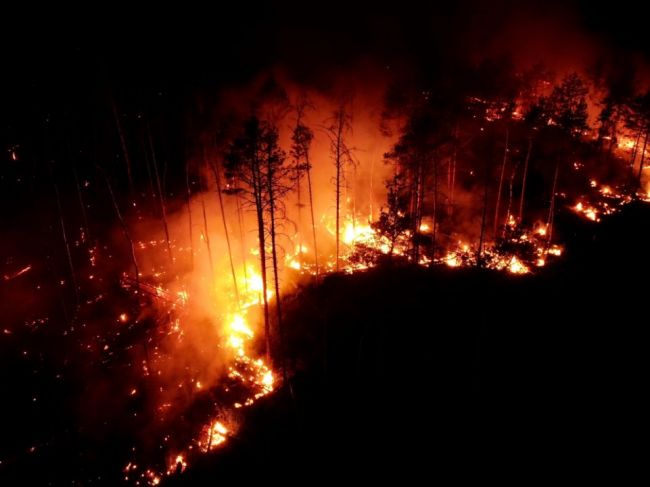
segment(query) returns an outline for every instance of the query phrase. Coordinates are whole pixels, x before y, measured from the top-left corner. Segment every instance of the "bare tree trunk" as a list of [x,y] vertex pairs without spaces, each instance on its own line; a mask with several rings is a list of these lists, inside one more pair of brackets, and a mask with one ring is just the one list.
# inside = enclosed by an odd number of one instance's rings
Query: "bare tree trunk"
[[307,159],[307,163],[308,167],[306,172],[307,176],[309,197],[310,205],[310,209],[312,228],[312,235],[313,239],[314,253],[316,272],[316,277],[319,278],[319,269],[318,258],[317,243],[315,225],[315,218],[313,201],[313,197],[311,177],[311,169],[309,166],[309,159]]
[[282,315],[282,303],[279,284],[279,277],[276,235],[276,206],[274,186],[274,172],[271,166],[271,161],[272,157],[269,153],[268,157],[267,180],[268,187],[267,188],[269,200],[269,217],[271,244],[272,260],[275,293],[276,297],[276,310],[277,324],[280,337],[280,356],[283,378],[286,382],[287,376],[285,354],[285,339]]
[[296,176],[297,177],[296,186],[297,199],[298,217],[298,252],[297,261],[302,269],[302,242],[303,244],[302,235],[303,231],[302,212],[301,187],[302,175],[302,171],[299,169]]
[[260,160],[256,157],[252,165],[252,184],[256,210],[258,233],[258,239],[260,263],[260,269],[262,280],[262,299],[264,316],[266,357],[269,364],[271,361],[271,338],[269,308],[267,288],[267,281],[266,250],[264,212],[264,203],[262,197],[263,182],[260,167]]
[[[134,187],[132,175],[132,171],[130,158],[129,153],[127,146],[125,137],[116,104],[112,94],[110,96],[112,110],[118,133],[122,150],[125,160],[130,194],[133,199],[134,197]],[[134,201],[131,203],[135,203]]]
[[642,178],[642,173],[643,169],[646,150],[648,138],[648,134],[649,130],[647,129],[646,129],[641,157],[637,179],[637,189],[643,189],[641,188]]
[[369,185],[369,211],[370,215],[369,218],[369,222],[374,220],[373,202],[374,204],[374,182],[375,162],[374,151],[371,158],[370,176]]
[[482,213],[480,235],[478,248],[477,255],[477,259],[476,263],[477,267],[482,267],[483,263],[483,247],[485,235],[485,229],[487,217],[488,197],[489,180],[490,172],[490,165],[486,162],[484,187],[483,208]]
[[458,140],[458,125],[457,123],[454,132],[454,144],[453,149],[452,156],[450,160],[450,164],[448,178],[448,215],[452,217],[453,213],[455,200],[455,188],[456,172],[457,162]]
[[433,210],[432,233],[432,263],[434,263],[436,254],[437,238],[438,210],[438,162],[435,157],[433,160],[433,181],[434,185],[433,192]]
[[225,215],[225,211],[223,203],[221,182],[219,172],[219,168],[214,164],[210,164],[215,177],[218,198],[222,219],[223,226],[228,250],[229,260],[235,293],[238,304],[238,306],[241,306],[234,264],[228,228]]
[[90,231],[85,204],[83,198],[80,184],[77,172],[75,168],[73,168],[73,173],[75,181],[79,203],[80,205],[85,236],[84,236],[83,240],[86,241],[90,240]]
[[122,228],[123,233],[129,244],[130,248],[130,255],[135,274],[136,292],[139,296],[140,292],[140,274],[136,256],[134,243],[127,225],[121,213],[111,185],[107,175],[105,173],[101,167],[97,166],[97,168],[104,178],[117,216]]
[[150,128],[147,126],[149,144],[151,153],[158,193],[163,223],[169,259],[173,265],[173,257],[171,248],[169,231],[166,213],[166,208],[160,180],[157,162]]
[[423,194],[423,177],[424,165],[422,159],[420,159],[417,167],[416,186],[416,199],[415,218],[413,234],[414,240],[414,262],[416,265],[419,261],[420,253],[419,235],[422,218]]
[[54,187],[59,221],[63,240],[66,251],[67,260],[69,268],[71,280],[73,287],[76,308],[78,308],[80,303],[79,296],[79,291],[77,283],[76,272],[74,266],[69,243],[66,231],[58,186],[55,181],[52,172],[50,172],[51,179]]
[[204,236],[208,253],[209,260],[209,264],[211,279],[211,286],[214,286],[215,278],[213,259],[211,249],[210,241],[205,204],[203,198],[201,198],[202,212],[203,218],[204,232]]
[[509,193],[506,215],[506,219],[505,223],[503,227],[503,232],[502,237],[505,238],[508,225],[510,220],[512,207],[513,197],[514,181],[518,167],[519,163],[516,163],[513,168],[509,180]]
[[241,204],[239,198],[235,197],[236,204],[236,208],[238,219],[238,225],[240,240],[240,250],[241,254],[244,277],[244,283],[245,291],[248,295],[248,274],[246,256],[247,252],[245,236],[244,231],[244,225]]
[[506,127],[504,155],[501,168],[498,189],[496,198],[495,209],[495,215],[494,219],[493,232],[494,238],[496,238],[498,229],[499,221],[499,214],[501,198],[501,194],[503,189],[503,184],[507,160],[509,137],[509,131]]
[[157,205],[156,193],[153,175],[149,156],[149,152],[146,145],[146,141],[142,140],[142,149],[144,154],[145,164],[148,176],[149,190],[150,191],[149,195],[151,199],[151,206],[150,208],[153,215],[156,216],[156,214],[154,210]]
[[552,240],[556,197],[558,176],[559,174],[559,160],[556,165],[553,182],[548,216],[547,219],[547,238],[546,247],[544,253],[545,256]]
[[344,113],[342,107],[338,114],[337,129],[337,133],[335,155],[336,177],[336,239],[336,264],[335,268],[337,273],[339,270],[340,242],[340,210],[341,188],[342,167],[343,163],[342,144],[343,121]]
[[356,229],[357,207],[357,199],[356,195],[357,181],[357,170],[356,166],[353,166],[352,171],[353,171],[352,194],[352,206],[353,224],[355,231],[356,236]]
[[188,214],[189,224],[188,228],[189,232],[190,247],[191,267],[192,271],[194,268],[194,258],[193,235],[193,226],[191,206],[191,191],[190,186],[189,167],[189,163],[185,163],[186,189],[186,202]]
[[269,309],[267,293],[267,279],[266,256],[265,245],[264,224],[262,212],[263,210],[260,202],[258,213],[258,236],[259,246],[260,264],[262,279],[263,295],[262,297],[264,310],[265,330],[265,337],[266,353],[267,359],[270,364],[271,355],[270,332]]
[[639,129],[633,148],[631,157],[630,166],[631,167],[633,167],[636,160],[637,155],[638,151],[638,148],[642,134],[642,129]]
[[523,214],[525,198],[525,192],[527,181],[528,170],[532,146],[532,137],[529,137],[528,142],[528,146],[527,153],[525,158],[524,165],[522,180],[522,184],[520,198],[518,216],[518,220],[521,225],[523,218]]

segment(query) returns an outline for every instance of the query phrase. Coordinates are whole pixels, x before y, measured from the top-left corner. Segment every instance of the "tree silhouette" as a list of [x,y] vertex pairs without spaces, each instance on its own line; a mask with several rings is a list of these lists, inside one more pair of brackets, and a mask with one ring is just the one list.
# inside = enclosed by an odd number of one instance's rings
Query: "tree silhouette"
[[245,122],[242,134],[231,143],[225,157],[225,166],[226,175],[232,182],[226,192],[237,195],[254,208],[256,216],[261,275],[262,279],[266,353],[270,358],[271,344],[271,335],[268,296],[268,271],[267,260],[269,252],[271,256],[276,302],[277,322],[282,341],[283,327],[279,280],[278,239],[279,222],[284,216],[283,198],[290,189],[287,180],[290,170],[285,164],[285,154],[278,144],[278,131],[276,127],[255,117],[251,117]]
[[294,174],[297,191],[299,218],[299,227],[302,223],[301,214],[302,205],[301,196],[301,184],[302,178],[306,176],[307,181],[314,253],[314,259],[317,278],[319,273],[315,218],[313,200],[313,191],[311,177],[310,149],[314,135],[312,130],[303,123],[305,109],[310,106],[307,100],[302,99],[298,103],[296,107],[297,116],[295,125],[292,134],[292,143],[290,153],[292,157],[294,166]]
[[382,208],[378,220],[371,225],[379,237],[386,239],[389,243],[388,257],[392,257],[397,242],[402,236],[406,235],[410,227],[410,221],[404,211],[408,198],[403,176],[396,174],[386,183],[387,193],[387,208]]
[[341,204],[341,196],[345,179],[345,170],[347,166],[354,165],[354,161],[351,148],[347,145],[346,137],[351,130],[351,116],[346,110],[345,105],[341,103],[341,106],[334,112],[330,126],[327,129],[327,133],[330,139],[330,152],[336,171],[334,181],[335,188],[336,228],[335,234],[336,242],[336,256],[335,267],[337,272],[339,270],[340,250],[340,226]]

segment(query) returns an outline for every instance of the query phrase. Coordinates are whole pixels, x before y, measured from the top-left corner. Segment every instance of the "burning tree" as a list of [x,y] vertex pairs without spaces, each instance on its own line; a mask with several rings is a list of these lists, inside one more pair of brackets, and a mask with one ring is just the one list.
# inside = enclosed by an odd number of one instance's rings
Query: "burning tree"
[[257,230],[261,273],[262,277],[262,297],[264,313],[266,354],[270,357],[271,339],[268,294],[268,280],[267,263],[269,251],[271,256],[276,302],[277,324],[282,338],[283,334],[278,265],[278,230],[284,213],[283,198],[290,188],[286,183],[290,170],[285,164],[285,154],[278,144],[278,131],[276,127],[256,117],[252,117],[245,122],[243,133],[232,142],[226,154],[224,165],[227,177],[233,181],[227,192],[241,196],[245,202],[254,208],[257,221]]
[[297,192],[297,202],[299,215],[298,222],[300,227],[302,222],[301,211],[303,205],[301,199],[301,184],[302,178],[306,176],[307,181],[312,232],[314,251],[314,258],[316,273],[317,277],[319,272],[316,233],[311,175],[310,148],[314,135],[312,130],[304,124],[303,119],[305,109],[311,105],[304,99],[300,100],[296,108],[297,115],[296,122],[292,135],[291,155],[293,159],[294,167],[294,175]]
[[[394,164],[396,172],[399,176],[399,185],[405,196],[401,210],[409,222],[409,228],[412,239],[412,257],[415,263],[420,260],[420,247],[426,240],[421,232],[423,216],[428,212],[433,220],[431,240],[432,258],[435,254],[436,236],[440,218],[439,203],[440,196],[439,185],[440,162],[445,160],[449,160],[447,177],[449,204],[453,206],[453,194],[455,182],[458,131],[457,124],[453,121],[457,115],[454,101],[427,98],[409,114],[410,115],[397,142],[385,157],[387,162]],[[426,205],[428,193],[430,204]],[[393,181],[393,191],[397,189]]]
[[541,97],[536,104],[532,106],[528,114],[529,120],[543,126],[552,126],[556,127],[569,136],[579,136],[588,129],[587,120],[587,108],[586,97],[588,93],[588,89],[583,80],[575,73],[571,73],[564,78],[560,85],[555,87],[549,97]]
[[[649,132],[650,134],[650,91],[634,98],[628,103],[625,118],[626,126],[636,134],[634,146],[632,152],[630,164],[632,171],[630,179],[630,191],[634,193],[640,188]],[[634,166],[640,152],[639,168],[636,176],[634,173]]]
[[330,146],[331,156],[334,163],[336,172],[334,180],[335,190],[335,199],[336,215],[335,219],[336,257],[335,266],[337,271],[339,270],[340,250],[340,222],[341,196],[345,182],[345,168],[349,165],[354,165],[354,161],[352,151],[346,142],[346,136],[351,130],[351,116],[346,110],[343,103],[334,113],[332,123],[327,129],[327,133],[330,139]]
[[388,257],[392,256],[397,242],[401,238],[406,235],[410,227],[410,221],[404,213],[403,209],[406,203],[406,199],[404,189],[403,177],[399,175],[394,175],[392,179],[387,182],[387,208],[381,210],[379,219],[371,225],[379,237],[384,239],[389,242]]

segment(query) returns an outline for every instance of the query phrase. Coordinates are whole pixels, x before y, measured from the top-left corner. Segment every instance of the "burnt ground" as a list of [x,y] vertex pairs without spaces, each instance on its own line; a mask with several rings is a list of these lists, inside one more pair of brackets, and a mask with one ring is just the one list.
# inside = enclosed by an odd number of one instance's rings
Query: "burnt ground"
[[650,207],[633,204],[597,226],[565,213],[559,220],[559,233],[567,243],[565,259],[535,276],[520,277],[470,270],[386,268],[352,276],[330,276],[319,286],[302,290],[290,303],[288,330],[293,368],[292,393],[281,391],[256,408],[228,449],[204,458],[171,485],[211,485],[230,478],[295,484],[357,480],[364,483],[395,478],[400,485],[448,478],[465,479],[557,480],[618,479],[633,474],[642,464],[644,386],[646,382],[647,308],[650,238]]
[[[390,267],[350,276],[328,276],[319,286],[307,286],[286,300],[289,366],[294,372],[290,389],[280,390],[249,410],[240,430],[223,449],[194,461],[189,470],[167,482],[168,486],[214,485],[235,480],[243,485],[258,481],[288,484],[337,483],[355,479],[364,483],[396,477],[401,485],[447,478],[513,478],[518,481],[599,478],[607,472],[619,478],[641,463],[643,397],[645,387],[646,309],[650,207],[634,203],[596,226],[565,212],[558,217],[557,239],[566,243],[565,256],[533,277],[465,269]],[[28,449],[35,431],[50,440],[38,444],[35,453],[0,464],[0,485],[116,485],[135,420],[119,422],[128,411],[97,404],[92,425],[78,423],[79,398],[88,394],[83,381],[102,371],[86,370],[74,361],[62,369],[64,380],[55,378],[61,361],[37,357],[38,368],[24,365],[21,350],[6,346],[2,357],[3,449]],[[42,390],[34,404],[30,402],[33,388]],[[39,339],[49,341],[46,327]]]

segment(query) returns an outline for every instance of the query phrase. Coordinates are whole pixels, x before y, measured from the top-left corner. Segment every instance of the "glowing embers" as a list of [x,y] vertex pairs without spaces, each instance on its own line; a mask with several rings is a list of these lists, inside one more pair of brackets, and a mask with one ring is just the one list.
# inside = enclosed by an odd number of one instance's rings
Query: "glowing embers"
[[174,457],[172,463],[171,461],[167,471],[167,475],[179,474],[185,471],[188,465],[188,464],[185,458],[182,454],[179,454]]
[[306,245],[300,244],[296,244],[293,252],[288,252],[285,258],[285,264],[287,268],[303,273],[315,275],[316,273],[315,265],[311,251]]
[[156,486],[160,484],[162,479],[162,474],[158,473],[151,469],[146,469],[138,474],[138,465],[129,461],[123,471],[125,475],[124,478],[125,481],[134,481],[135,485],[143,485]]
[[[257,310],[263,303],[263,284],[261,276],[252,265],[236,270],[239,286],[239,294],[229,290],[220,295],[226,300],[220,303],[227,311],[219,318],[214,314],[214,322],[218,324],[219,332],[212,343],[214,356],[223,356],[225,367],[217,384],[196,378],[204,374],[199,370],[174,385],[193,394],[200,394],[204,398],[210,396],[217,398],[212,407],[217,410],[206,410],[203,427],[199,421],[196,430],[187,433],[182,440],[178,438],[173,454],[166,455],[167,460],[156,466],[150,464],[136,471],[135,462],[130,462],[125,471],[127,479],[137,485],[158,485],[166,476],[181,474],[197,456],[225,444],[235,428],[235,418],[226,419],[230,413],[253,404],[273,391],[275,386],[275,376],[269,365],[258,356],[253,346],[256,338],[255,328],[251,324]],[[168,289],[159,277],[151,275],[141,278],[138,283],[124,274],[122,281],[123,288],[135,294],[137,288],[143,304],[147,303],[156,309],[158,327],[152,332],[161,337],[169,336],[182,341],[185,334],[193,332],[191,312],[199,303],[203,307],[211,302],[199,302],[203,295],[199,292],[188,292],[184,284]],[[147,362],[151,362],[153,375],[161,376],[161,365],[165,359],[161,347],[151,347],[147,361],[143,361],[143,377],[151,376]],[[174,402],[168,401],[158,407],[162,421],[172,410]],[[139,323],[124,312],[123,317],[119,313],[116,320],[135,324]],[[161,438],[160,447],[164,451],[173,443],[165,444],[173,436],[169,434]],[[139,391],[132,387],[130,397],[140,396]],[[274,294],[267,290],[267,296],[270,300]],[[218,292],[217,288],[213,288],[212,293]]]
[[589,220],[596,222],[600,221],[599,215],[597,209],[587,204],[582,202],[578,202],[573,208],[574,211]]
[[[235,362],[228,369],[228,377],[250,392],[249,396],[244,399],[243,405],[247,406],[252,404],[256,400],[272,392],[274,384],[274,377],[271,370],[262,359],[254,359],[248,355],[247,344],[254,339],[254,333],[245,320],[244,312],[235,312],[227,320],[227,345],[234,350],[236,355]],[[235,402],[234,407],[239,408],[243,403]]]
[[571,208],[575,213],[592,222],[600,222],[602,216],[617,213],[625,205],[632,201],[632,197],[623,193],[623,192],[615,187],[608,185],[601,185],[596,180],[592,179],[589,184],[593,190],[591,195],[587,195],[580,198],[576,204]]
[[7,281],[14,279],[26,273],[32,269],[32,268],[31,264],[30,264],[21,269],[9,274],[4,274],[4,280]]
[[207,446],[207,450],[210,450],[219,446],[225,443],[229,432],[228,430],[221,421],[215,421],[208,429],[207,435],[208,435],[206,444]]
[[457,247],[449,252],[440,260],[449,267],[457,268],[455,267],[476,266],[476,256],[474,252],[468,244],[459,241]]
[[271,369],[260,359],[252,359],[245,355],[241,355],[237,359],[234,365],[230,366],[228,376],[235,384],[249,392],[242,402],[237,401],[232,405],[237,409],[243,406],[250,406],[257,400],[271,393],[274,389],[275,378]]
[[549,257],[559,257],[562,253],[561,246],[548,242],[548,230],[545,224],[536,225],[532,231],[520,228],[512,217],[507,222],[504,235],[495,242],[486,244],[479,257],[477,249],[459,240],[456,247],[445,254],[438,262],[453,268],[462,267],[481,267],[519,275],[531,273],[533,268],[545,266]]
[[506,270],[513,274],[526,274],[530,272],[530,270],[527,265],[522,262],[516,255],[512,255],[508,256],[504,256],[500,258],[493,259],[490,264],[489,268],[493,268],[497,270]]

